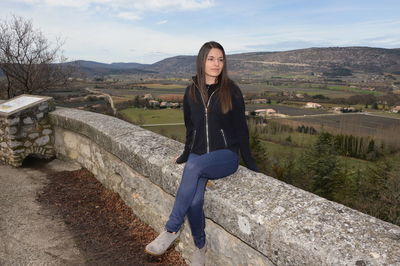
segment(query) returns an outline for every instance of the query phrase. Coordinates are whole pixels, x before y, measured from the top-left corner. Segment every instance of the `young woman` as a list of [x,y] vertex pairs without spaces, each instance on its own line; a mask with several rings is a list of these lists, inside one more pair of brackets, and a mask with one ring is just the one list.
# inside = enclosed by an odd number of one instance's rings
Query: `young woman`
[[204,44],[199,51],[197,58],[197,75],[193,78],[192,82],[186,89],[184,97],[184,118],[186,129],[186,141],[184,150],[181,156],[176,159],[176,163],[186,163],[180,185],[177,192],[173,208],[165,227],[166,231],[160,234],[156,239],[146,246],[145,252],[154,255],[162,255],[179,236],[179,230],[184,222],[184,218],[187,214],[196,248],[191,261],[192,265],[204,265],[206,248],[205,221],[203,207],[205,187],[208,180],[222,178],[232,174],[237,170],[239,162],[238,154],[240,150],[244,162],[248,168],[254,171],[258,170],[249,148],[249,135],[245,115],[245,107],[243,97],[239,87],[227,76],[226,57],[223,47],[219,43],[211,41]]

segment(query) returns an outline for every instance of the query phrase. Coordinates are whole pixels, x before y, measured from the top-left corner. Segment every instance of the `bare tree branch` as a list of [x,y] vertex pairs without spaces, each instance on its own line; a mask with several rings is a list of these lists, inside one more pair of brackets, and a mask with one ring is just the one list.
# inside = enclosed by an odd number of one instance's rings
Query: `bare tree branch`
[[33,28],[32,22],[21,17],[14,16],[8,21],[0,21],[0,67],[7,79],[7,96],[10,98],[22,93],[32,93],[39,90],[48,90],[59,84],[65,84],[68,74],[67,68],[63,67],[59,64],[66,61],[61,49],[63,44],[58,38],[54,44],[49,42],[42,32]]

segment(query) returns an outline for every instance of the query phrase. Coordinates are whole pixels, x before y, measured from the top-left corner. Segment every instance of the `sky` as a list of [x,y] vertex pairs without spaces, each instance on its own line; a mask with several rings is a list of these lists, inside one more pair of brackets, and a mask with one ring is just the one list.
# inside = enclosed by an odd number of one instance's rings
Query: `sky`
[[41,31],[53,43],[58,37],[64,42],[63,52],[69,61],[78,60],[88,60],[106,63],[117,62],[134,62],[151,64],[166,58],[178,55],[196,55],[202,44],[211,40],[221,43],[228,54],[263,51],[284,51],[312,47],[363,46],[387,48],[400,48],[400,0],[247,0],[78,0],[0,0],[0,21],[8,20],[14,15],[31,20],[35,28]]

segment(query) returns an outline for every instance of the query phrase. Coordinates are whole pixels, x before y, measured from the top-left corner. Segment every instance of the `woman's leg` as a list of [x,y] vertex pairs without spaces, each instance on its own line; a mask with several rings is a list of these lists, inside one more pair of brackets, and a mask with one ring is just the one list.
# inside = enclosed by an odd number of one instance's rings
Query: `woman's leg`
[[197,248],[201,248],[204,246],[206,238],[205,231],[204,232],[205,226],[205,218],[203,209],[204,199],[205,188],[208,180],[207,178],[200,178],[196,192],[191,204],[187,212],[187,215],[191,230],[194,242]]
[[190,217],[192,230],[195,240],[196,246],[204,245],[205,238],[204,231],[204,216],[203,212],[204,190],[207,179],[218,179],[229,175],[235,172],[238,167],[238,156],[236,153],[226,149],[222,149],[198,156],[199,155],[190,156],[186,164],[180,185],[176,197],[174,206],[169,219],[166,225],[166,230],[173,232],[178,232],[191,205],[192,207]]

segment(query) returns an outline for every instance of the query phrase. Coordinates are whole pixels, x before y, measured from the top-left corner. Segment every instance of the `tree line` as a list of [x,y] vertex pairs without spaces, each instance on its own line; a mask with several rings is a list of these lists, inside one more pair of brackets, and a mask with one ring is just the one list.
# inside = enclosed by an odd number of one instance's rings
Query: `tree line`
[[[249,123],[250,135],[250,143],[253,155],[261,171],[268,175],[305,190],[371,215],[394,224],[400,225],[400,167],[385,157],[357,168],[353,167],[339,159],[339,155],[344,152],[358,152],[362,138],[351,136],[335,136],[326,132],[317,133],[317,139],[311,147],[298,154],[291,151],[289,154],[276,156],[268,150],[268,146],[264,144],[254,124]],[[375,150],[375,143],[370,141],[366,145],[370,151]]]

